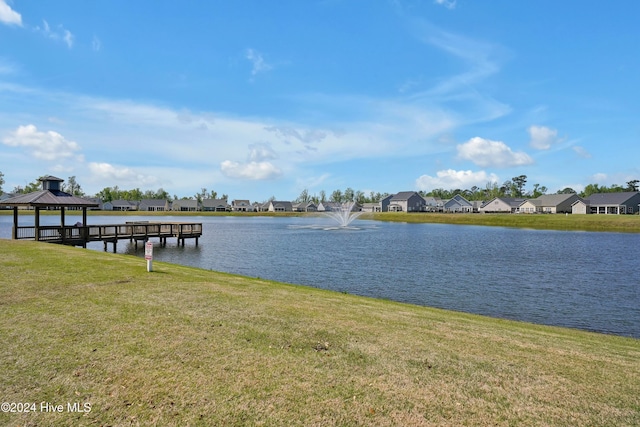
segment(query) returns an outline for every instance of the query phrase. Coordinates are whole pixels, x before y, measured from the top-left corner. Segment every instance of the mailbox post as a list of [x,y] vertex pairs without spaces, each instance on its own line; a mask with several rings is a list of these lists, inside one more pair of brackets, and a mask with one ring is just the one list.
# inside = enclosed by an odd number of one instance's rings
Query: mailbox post
[[153,251],[153,244],[150,240],[145,243],[145,259],[147,262],[147,270],[148,272],[152,272]]

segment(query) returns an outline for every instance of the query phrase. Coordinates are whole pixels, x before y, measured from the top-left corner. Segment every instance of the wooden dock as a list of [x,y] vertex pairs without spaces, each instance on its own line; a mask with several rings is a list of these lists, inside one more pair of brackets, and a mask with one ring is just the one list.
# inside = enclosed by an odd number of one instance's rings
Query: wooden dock
[[172,222],[148,222],[128,222],[124,224],[117,224],[77,226],[24,226],[14,227],[13,234],[13,239],[28,239],[46,242],[86,247],[87,242],[104,241],[104,248],[106,252],[108,243],[112,243],[115,254],[118,240],[136,241],[146,241],[152,238],[159,238],[161,245],[165,246],[168,238],[176,238],[179,245],[185,246],[185,239],[195,239],[196,247],[202,234],[202,223]]

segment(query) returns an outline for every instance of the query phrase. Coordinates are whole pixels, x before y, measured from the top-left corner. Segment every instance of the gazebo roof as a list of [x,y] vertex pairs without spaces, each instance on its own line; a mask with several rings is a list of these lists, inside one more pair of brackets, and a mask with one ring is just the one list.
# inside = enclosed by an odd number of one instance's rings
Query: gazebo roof
[[21,194],[5,200],[0,203],[4,206],[21,206],[44,207],[99,207],[98,203],[86,199],[80,198],[59,190],[42,190],[25,194]]

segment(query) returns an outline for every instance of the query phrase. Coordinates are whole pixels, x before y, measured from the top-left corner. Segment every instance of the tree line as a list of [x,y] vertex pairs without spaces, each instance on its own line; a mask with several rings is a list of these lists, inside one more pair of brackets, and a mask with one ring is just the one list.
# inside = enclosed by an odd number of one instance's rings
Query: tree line
[[[474,186],[468,189],[451,189],[437,188],[430,191],[418,191],[424,197],[435,197],[443,199],[449,199],[459,194],[469,200],[490,200],[496,197],[531,198],[536,198],[547,193],[547,187],[537,183],[527,190],[526,186],[528,178],[526,175],[519,175],[501,184],[494,182],[489,182],[483,187]],[[105,202],[116,200],[138,201],[145,199],[176,200],[194,198],[201,202],[204,199],[229,199],[227,194],[218,195],[216,191],[201,188],[201,191],[190,197],[171,196],[167,191],[161,188],[155,191],[136,188],[126,190],[116,186],[103,188],[93,196]],[[330,193],[322,190],[317,193],[312,194],[305,188],[294,202],[301,203],[344,202],[377,203],[391,194],[371,191],[367,194],[349,187],[344,190],[337,189]],[[634,179],[623,185],[614,184],[610,186],[595,184],[588,184],[580,193],[569,187],[556,191],[556,194],[569,194],[576,193],[583,198],[588,198],[591,194],[600,193],[625,192],[639,191],[640,180]],[[77,181],[75,176],[70,176],[62,185],[61,190],[79,197],[87,197],[81,186]],[[23,187],[17,186],[10,192],[16,194],[23,194],[41,190],[40,177]],[[0,195],[3,195],[4,175],[0,170]],[[273,196],[267,200],[276,200]]]

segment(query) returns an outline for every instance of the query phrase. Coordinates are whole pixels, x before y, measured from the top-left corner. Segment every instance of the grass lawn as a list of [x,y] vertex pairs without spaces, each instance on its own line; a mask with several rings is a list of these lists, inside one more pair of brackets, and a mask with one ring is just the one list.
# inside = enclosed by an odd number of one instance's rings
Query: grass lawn
[[[515,322],[384,301],[156,262],[152,273],[147,273],[144,259],[35,242],[0,240],[0,401],[35,404],[35,411],[26,413],[0,412],[0,425],[16,426],[135,425],[185,426],[189,425],[342,426],[370,425],[497,426],[640,426],[640,340]],[[61,404],[62,413],[43,411]]]

